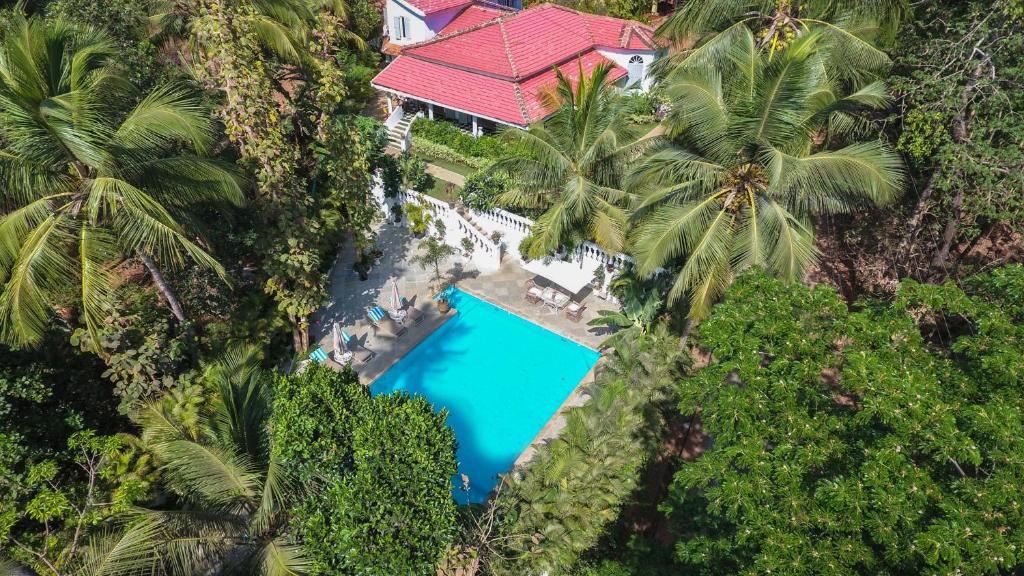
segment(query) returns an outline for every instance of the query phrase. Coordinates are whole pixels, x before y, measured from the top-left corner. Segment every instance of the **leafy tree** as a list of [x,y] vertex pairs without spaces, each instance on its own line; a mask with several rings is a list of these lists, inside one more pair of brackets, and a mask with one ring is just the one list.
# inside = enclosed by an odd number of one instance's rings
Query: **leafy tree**
[[424,193],[428,192],[433,188],[435,181],[434,177],[426,171],[426,162],[421,158],[405,151],[398,159],[399,167],[402,176],[401,185],[403,189],[410,189]]
[[[67,463],[46,459],[30,463],[19,474],[2,461],[10,456],[8,438],[0,433],[0,448],[3,452],[0,467],[4,475],[3,507],[0,511],[0,542],[21,563],[42,574],[92,576],[102,574],[112,559],[127,570],[155,564],[157,560],[155,552],[139,545],[141,532],[128,537],[98,527],[117,514],[126,512],[135,503],[149,496],[156,474],[151,462],[137,450],[130,438],[98,435],[92,430],[82,430],[71,435],[67,442]],[[13,563],[5,573],[17,574]]]
[[272,379],[259,369],[259,354],[253,347],[237,347],[205,368],[202,387],[179,388],[177,392],[146,404],[135,416],[142,428],[141,439],[161,469],[163,484],[173,497],[172,505],[138,510],[134,521],[125,529],[128,536],[135,532],[154,533],[141,545],[157,550],[162,574],[226,573],[235,570],[259,574],[304,574],[310,566],[300,547],[291,542],[286,532],[294,504],[300,502],[305,490],[276,456],[268,428],[270,421]]
[[638,227],[632,240],[639,275],[650,276],[660,267],[680,269],[667,298],[672,304],[685,294],[690,300],[690,318],[703,318],[735,273],[751,266],[764,266],[771,275],[796,281],[816,258],[812,217],[849,212],[861,207],[891,203],[902,191],[903,167],[899,157],[881,142],[859,139],[869,126],[856,114],[858,110],[882,108],[888,103],[883,83],[873,82],[846,92],[837,80],[820,73],[823,57],[814,34],[804,35],[775,57],[755,45],[754,35],[744,27],[738,33],[731,66],[723,69],[680,67],[669,78],[666,90],[673,104],[664,124],[674,143],[652,151],[631,175],[629,188],[642,193],[632,215]]
[[742,276],[699,329],[699,343],[712,351],[712,364],[679,382],[680,408],[685,415],[699,408],[704,428],[714,444],[695,462],[682,465],[664,505],[681,536],[675,546],[681,571],[704,574],[784,573],[789,574],[1008,574],[1020,570],[1023,516],[1017,501],[1024,472],[1024,370],[1024,321],[1018,301],[1024,285],[1024,268],[1017,266],[971,280],[965,288],[902,283],[893,302],[865,302],[863,309],[852,313],[831,288],[790,286],[756,273]]
[[451,479],[456,470],[454,433],[445,424],[446,412],[435,413],[427,400],[403,395],[371,396],[351,370],[340,373],[318,366],[311,366],[301,375],[280,378],[277,385],[272,426],[276,456],[311,491],[297,511],[295,531],[312,561],[315,574],[431,574],[454,538],[456,506],[453,499]]
[[185,314],[157,265],[180,267],[188,260],[221,273],[222,267],[187,231],[189,210],[201,202],[241,202],[241,193],[232,172],[219,163],[203,156],[212,141],[212,122],[197,98],[184,87],[166,86],[152,91],[126,114],[118,107],[132,90],[112,68],[110,42],[100,33],[79,30],[62,21],[49,22],[18,17],[0,47],[0,184],[4,189],[4,213],[0,220],[0,280],[5,284],[0,299],[0,335],[6,341],[21,345],[38,343],[50,318],[50,310],[64,291],[75,290],[85,327],[94,334],[111,308],[113,273],[109,267],[126,253],[141,258],[179,322],[185,321]]
[[[300,28],[310,31],[296,67],[286,48],[298,46],[286,38],[268,48],[267,9],[276,3],[208,0],[189,5],[190,30],[199,63],[195,72],[209,88],[223,94],[224,100],[218,111],[228,137],[241,156],[239,163],[254,174],[254,197],[263,218],[259,246],[268,278],[264,289],[277,300],[279,310],[291,323],[295,350],[309,348],[309,317],[326,299],[326,273],[346,232],[352,235],[357,253],[367,241],[378,212],[370,197],[371,181],[367,166],[375,151],[361,143],[360,129],[348,115],[353,104],[346,97],[349,92],[343,62],[343,45],[350,40],[336,2],[331,10],[313,10]],[[299,73],[301,79],[286,90],[279,80],[282,76]],[[273,27],[280,28],[304,11],[285,13]],[[303,0],[287,0],[289,5]]]
[[517,207],[546,210],[536,221],[525,244],[528,257],[535,258],[546,256],[563,245],[573,246],[590,239],[608,250],[618,251],[624,247],[627,228],[626,194],[621,188],[621,176],[630,157],[637,149],[635,130],[621,120],[623,109],[608,81],[609,66],[597,66],[588,77],[581,66],[573,79],[559,71],[557,87],[543,94],[544,107],[557,110],[552,116],[525,131],[509,130],[503,136],[518,153],[499,159],[491,170],[507,172],[514,178],[513,187],[501,197],[502,203]]
[[752,33],[759,49],[764,49],[771,55],[783,50],[801,36],[809,34],[820,37],[819,46],[828,54],[825,63],[835,74],[848,78],[885,72],[890,62],[889,57],[881,50],[892,42],[900,23],[910,13],[909,3],[905,0],[811,0],[796,2],[789,0],[709,0],[701,2],[687,2],[672,14],[658,30],[659,35],[683,46],[697,45],[669,58],[665,64],[689,66],[719,66],[728,61],[733,46],[744,42],[747,35]]
[[1024,124],[1018,112],[1024,105],[1024,67],[1020,66],[1024,20],[1013,2],[969,2],[929,4],[919,7],[919,15],[900,35],[892,80],[900,105],[893,119],[897,148],[907,156],[917,196],[909,211],[899,213],[889,233],[901,237],[893,258],[900,273],[922,278],[943,278],[954,272],[975,246],[988,242],[997,245],[1021,231],[1024,220],[1024,198],[1018,193],[1024,185]]
[[497,206],[499,198],[506,193],[511,185],[511,178],[505,173],[489,171],[479,171],[467,177],[464,185],[458,192],[459,197],[467,208],[481,212],[491,210]]
[[659,408],[678,373],[681,358],[675,341],[662,326],[617,347],[589,390],[586,404],[566,411],[566,424],[558,437],[542,446],[523,471],[506,477],[497,504],[501,518],[498,538],[493,539],[493,550],[483,550],[482,563],[497,574],[563,574],[575,565],[581,553],[593,547],[637,487],[642,469],[660,438],[663,423]]
[[423,239],[419,245],[420,253],[412,258],[411,261],[418,264],[425,269],[432,268],[434,273],[434,283],[439,290],[442,283],[442,275],[440,267],[443,262],[458,253],[456,248],[445,243],[443,235],[439,233],[435,235],[430,235]]

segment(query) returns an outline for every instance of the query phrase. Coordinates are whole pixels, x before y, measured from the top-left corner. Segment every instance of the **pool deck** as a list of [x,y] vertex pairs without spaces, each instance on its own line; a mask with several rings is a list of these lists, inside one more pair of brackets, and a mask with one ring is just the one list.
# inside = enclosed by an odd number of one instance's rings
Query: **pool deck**
[[[363,282],[351,268],[356,257],[350,246],[342,251],[331,274],[331,303],[316,315],[311,331],[313,339],[329,351],[333,350],[331,327],[335,321],[365,347],[377,354],[367,363],[353,365],[364,385],[370,384],[453,315],[441,315],[432,299],[432,271],[425,271],[411,259],[420,253],[418,246],[420,239],[413,237],[404,226],[386,223],[378,228],[377,245],[385,254]],[[443,274],[463,290],[573,341],[596,350],[609,333],[608,329],[588,326],[588,321],[596,317],[599,310],[616,307],[585,289],[574,300],[586,306],[580,322],[569,320],[563,312],[554,313],[540,304],[531,304],[525,300],[526,283],[535,276],[523,269],[515,258],[505,254],[499,271],[481,274],[468,259],[454,257],[443,265]],[[391,278],[397,278],[400,294],[425,315],[419,325],[406,324],[406,333],[398,339],[375,329],[366,316],[366,309],[376,304],[387,310]],[[512,471],[529,462],[540,444],[557,436],[565,424],[564,409],[586,403],[586,386],[592,383],[599,360],[546,423],[512,466]]]
[[[330,304],[318,312],[311,327],[311,338],[329,351],[333,350],[331,326],[336,321],[363,345],[377,354],[369,363],[354,366],[364,382],[371,382],[444,322],[432,298],[432,274],[410,260],[420,253],[418,246],[420,239],[414,237],[402,226],[386,222],[378,228],[377,246],[385,253],[379,263],[371,269],[367,280],[361,281],[352,269],[355,258],[354,251],[347,245],[340,254],[330,276]],[[524,299],[525,285],[534,275],[522,269],[517,261],[506,253],[499,271],[481,274],[469,260],[456,255],[444,264],[442,273],[454,281],[459,288],[585,346],[596,350],[609,333],[604,327],[588,327],[587,322],[596,317],[599,310],[615,307],[586,289],[575,299],[586,306],[580,322],[570,321],[563,312],[555,314],[540,304],[531,304]],[[400,338],[393,338],[375,329],[366,316],[366,309],[376,304],[388,309],[390,278],[397,278],[400,293],[426,317],[419,325],[406,324],[407,332]]]

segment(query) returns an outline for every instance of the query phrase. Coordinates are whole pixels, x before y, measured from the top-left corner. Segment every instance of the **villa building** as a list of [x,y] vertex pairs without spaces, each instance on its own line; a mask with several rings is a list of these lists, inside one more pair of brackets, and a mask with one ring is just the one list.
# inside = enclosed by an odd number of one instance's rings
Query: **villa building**
[[375,88],[387,94],[390,129],[405,117],[420,114],[431,119],[443,118],[456,122],[475,135],[493,132],[499,125],[523,128],[553,113],[542,105],[541,92],[556,82],[556,68],[572,79],[578,76],[581,63],[586,74],[601,63],[613,65],[609,79],[624,90],[647,90],[651,85],[650,66],[663,52],[650,27],[635,21],[588,14],[552,4],[542,4],[520,11],[520,0],[505,0],[505,5],[477,0],[386,0],[384,52],[394,59],[371,81]]

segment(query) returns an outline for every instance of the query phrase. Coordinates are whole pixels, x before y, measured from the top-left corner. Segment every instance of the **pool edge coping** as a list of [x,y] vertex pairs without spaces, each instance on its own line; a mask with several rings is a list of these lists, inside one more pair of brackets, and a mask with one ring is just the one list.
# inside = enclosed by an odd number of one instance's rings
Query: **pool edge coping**
[[[507,308],[500,303],[471,289],[456,285],[457,289],[488,303],[522,320],[560,336],[599,355],[596,361],[570,391],[562,402],[536,434],[517,456],[506,472],[500,473],[494,487],[482,503],[489,501],[493,496],[494,490],[504,482],[503,477],[511,475],[524,468],[535,456],[541,445],[560,436],[563,427],[556,427],[557,420],[570,409],[584,405],[591,399],[585,392],[586,386],[596,381],[598,367],[606,360],[604,353],[571,337],[533,321]],[[360,382],[369,389],[373,382],[388,371],[400,360],[408,354],[455,316],[457,309],[452,307],[449,313],[442,316],[442,320],[431,330],[424,333],[421,338],[412,345],[404,352],[395,356],[374,377],[364,381],[360,373]]]
[[563,334],[562,332],[548,327],[526,317],[508,308],[497,301],[475,290],[456,285],[456,288],[497,307],[525,321],[538,326],[555,334],[569,340],[602,356],[604,352],[585,343],[570,335]]
[[415,349],[424,341],[454,317],[457,312],[457,308],[451,307],[448,313],[442,314],[439,316],[440,321],[430,330],[423,332],[419,338],[404,351],[395,355],[386,363],[371,377],[358,373],[359,379],[361,384],[368,388],[379,378],[389,370],[403,358]]

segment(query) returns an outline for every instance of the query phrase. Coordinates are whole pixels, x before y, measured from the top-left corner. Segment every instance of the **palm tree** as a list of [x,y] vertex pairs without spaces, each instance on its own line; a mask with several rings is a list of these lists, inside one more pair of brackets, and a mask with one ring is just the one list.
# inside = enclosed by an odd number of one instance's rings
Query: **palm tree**
[[505,132],[505,138],[522,153],[501,159],[491,169],[506,172],[513,176],[513,188],[499,199],[508,205],[545,210],[533,226],[524,251],[531,258],[544,257],[564,245],[571,246],[590,239],[608,250],[619,251],[624,247],[627,217],[624,208],[627,198],[620,181],[626,163],[638,153],[637,135],[622,118],[623,107],[608,83],[609,66],[598,65],[588,78],[580,64],[578,84],[558,70],[557,86],[541,95],[545,108],[557,110],[551,117],[525,131],[511,130]]
[[168,396],[145,405],[135,416],[142,426],[141,438],[161,465],[166,486],[177,498],[176,507],[163,510],[141,510],[127,530],[157,531],[148,543],[160,552],[163,573],[175,575],[236,573],[271,575],[304,574],[310,567],[300,548],[284,536],[290,509],[301,497],[301,489],[274,455],[267,426],[271,410],[270,379],[258,366],[260,356],[254,347],[236,347],[204,371],[204,386],[213,392],[209,407],[180,401]]
[[829,64],[843,77],[859,76],[867,72],[878,72],[888,67],[891,61],[880,48],[891,43],[900,23],[909,12],[909,3],[904,0],[704,0],[699,2],[687,2],[670,16],[658,31],[659,35],[681,45],[697,42],[695,49],[682,51],[659,64],[659,69],[679,65],[717,65],[727,60],[732,46],[747,32],[753,32],[760,48],[764,48],[771,55],[783,49],[797,37],[812,32],[820,36],[819,45],[830,53]]
[[870,124],[857,116],[858,110],[883,108],[888,102],[884,85],[877,81],[845,94],[837,80],[825,73],[814,34],[803,35],[779,55],[757,47],[752,32],[743,30],[733,51],[730,68],[685,68],[674,73],[666,89],[673,103],[666,121],[667,133],[675,142],[652,152],[629,178],[633,190],[645,192],[633,210],[638,229],[633,240],[638,273],[648,277],[660,267],[679,269],[669,295],[669,304],[686,295],[690,301],[690,319],[703,317],[737,271],[759,265],[775,276],[796,281],[816,258],[812,217],[892,202],[901,191],[904,169],[898,156],[879,140],[856,141]]
[[212,143],[213,127],[206,110],[189,90],[173,86],[158,87],[125,114],[121,103],[136,100],[132,87],[114,70],[112,44],[100,33],[80,30],[63,21],[48,22],[16,16],[0,47],[0,188],[3,192],[0,222],[0,338],[15,345],[37,344],[47,324],[50,310],[63,292],[74,289],[81,304],[84,322],[93,335],[112,305],[112,265],[127,254],[141,258],[179,322],[185,319],[182,307],[162,276],[158,264],[179,268],[187,259],[224,277],[223,269],[184,227],[190,208],[204,202],[242,202],[241,189],[229,168],[203,155]]
[[597,317],[591,320],[587,325],[594,326],[603,326],[617,330],[601,343],[601,348],[619,348],[625,343],[634,341],[646,333],[656,320],[664,305],[663,293],[665,284],[662,280],[668,276],[659,276],[652,280],[641,278],[631,271],[619,275],[611,282],[611,289],[621,303],[620,310],[600,310]]

